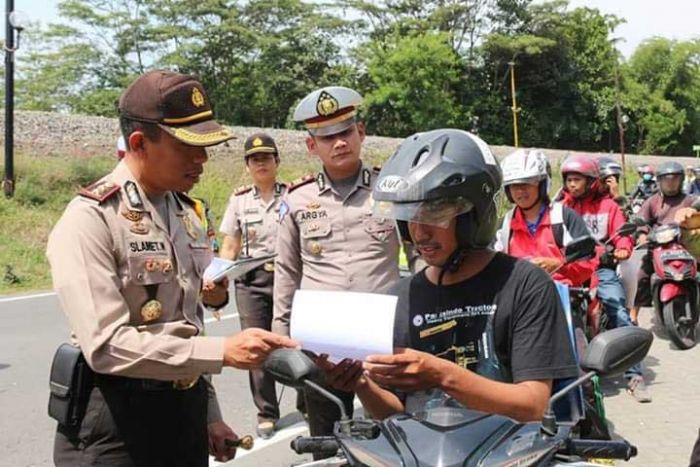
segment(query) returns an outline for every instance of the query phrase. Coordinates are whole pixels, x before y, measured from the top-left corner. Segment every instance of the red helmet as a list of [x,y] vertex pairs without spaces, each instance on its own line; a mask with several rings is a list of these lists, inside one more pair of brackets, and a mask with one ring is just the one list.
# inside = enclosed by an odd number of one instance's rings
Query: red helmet
[[573,155],[564,160],[564,161],[561,165],[560,172],[562,176],[562,185],[565,191],[569,192],[566,186],[566,180],[567,174],[574,173],[580,174],[588,178],[586,193],[590,193],[597,194],[600,185],[599,178],[599,169],[598,162],[594,157],[585,155]]
[[560,172],[564,178],[569,173],[578,173],[587,177],[597,179],[599,176],[599,167],[596,159],[590,156],[582,155],[573,155],[564,160],[561,166]]

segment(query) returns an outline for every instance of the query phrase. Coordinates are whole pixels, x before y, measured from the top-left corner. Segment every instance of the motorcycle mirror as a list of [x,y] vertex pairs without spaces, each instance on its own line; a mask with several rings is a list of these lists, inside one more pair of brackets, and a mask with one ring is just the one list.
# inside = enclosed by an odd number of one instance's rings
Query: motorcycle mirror
[[272,351],[263,364],[264,371],[271,375],[273,379],[281,384],[297,388],[305,387],[305,381],[314,378],[318,372],[318,368],[314,362],[300,350],[294,349],[283,348]]
[[568,263],[593,256],[595,249],[596,243],[595,239],[589,236],[582,236],[571,241],[565,248],[565,262]]
[[554,404],[569,392],[587,381],[596,374],[603,376],[613,376],[621,373],[641,361],[647,353],[653,340],[653,335],[650,331],[632,326],[615,329],[599,334],[589,343],[580,362],[580,366],[586,373],[575,381],[569,384],[551,397],[542,420],[541,432],[549,436],[555,436],[557,432],[556,418],[553,410]]
[[627,222],[622,225],[616,232],[617,237],[618,236],[626,236],[634,234],[638,228],[636,224],[629,222]]
[[614,376],[622,373],[629,368],[642,361],[648,352],[653,340],[653,335],[649,330],[631,326],[609,330],[594,337],[588,345],[580,363],[581,367],[586,371],[593,371],[602,376]]

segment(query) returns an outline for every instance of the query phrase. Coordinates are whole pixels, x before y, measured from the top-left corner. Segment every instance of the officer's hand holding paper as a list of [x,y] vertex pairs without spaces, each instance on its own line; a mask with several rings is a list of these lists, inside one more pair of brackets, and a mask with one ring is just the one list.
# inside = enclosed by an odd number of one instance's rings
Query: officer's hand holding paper
[[222,258],[214,257],[204,272],[203,278],[205,281],[220,282],[225,276],[233,280],[274,259],[276,254],[252,258],[243,258],[233,261]]
[[344,359],[364,361],[367,356],[393,354],[394,319],[397,297],[389,295],[339,291],[297,290],[293,300],[291,316],[290,334],[293,339],[301,343],[303,349],[311,351],[319,355],[324,354],[329,355],[329,361],[336,363]]

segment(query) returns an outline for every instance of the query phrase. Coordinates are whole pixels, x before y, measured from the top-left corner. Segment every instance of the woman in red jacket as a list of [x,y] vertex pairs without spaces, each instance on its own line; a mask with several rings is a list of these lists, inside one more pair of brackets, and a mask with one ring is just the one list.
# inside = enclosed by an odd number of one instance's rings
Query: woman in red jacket
[[580,286],[589,281],[595,269],[593,260],[583,260],[564,265],[563,249],[573,239],[590,235],[583,220],[572,210],[559,203],[550,203],[548,193],[551,183],[551,172],[547,158],[541,150],[519,150],[507,156],[502,163],[504,193],[515,206],[506,214],[501,228],[497,233],[496,249],[516,257],[528,259],[550,273],[554,272],[553,279],[571,286]]

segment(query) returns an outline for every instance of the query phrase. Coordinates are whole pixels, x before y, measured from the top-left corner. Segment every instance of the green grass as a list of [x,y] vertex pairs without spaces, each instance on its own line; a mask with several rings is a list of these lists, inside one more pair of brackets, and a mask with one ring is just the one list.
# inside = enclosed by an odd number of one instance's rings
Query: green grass
[[[11,294],[33,290],[51,289],[50,271],[45,255],[45,250],[48,234],[68,203],[80,188],[100,178],[114,167],[117,161],[110,155],[97,156],[89,158],[38,156],[20,153],[16,155],[15,167],[16,187],[15,197],[9,200],[0,195],[0,294]],[[213,156],[205,168],[205,175],[192,192],[193,196],[204,198],[210,205],[216,225],[219,224],[231,192],[238,187],[250,182],[244,168],[243,160],[224,156]],[[279,172],[280,180],[291,181],[304,174],[317,170],[319,166],[312,158],[300,156],[283,159]],[[628,190],[632,190],[638,179],[633,169],[628,171]],[[552,194],[562,184],[555,164]],[[503,195],[499,209],[502,214],[510,205]],[[381,163],[381,156],[375,156],[366,162],[371,165]]]
[[[15,167],[16,189],[14,197],[8,200],[0,194],[0,295],[47,289],[51,289],[51,277],[45,254],[46,243],[51,229],[69,202],[77,193],[80,188],[100,178],[111,170],[117,162],[112,155],[97,156],[88,158],[38,156],[20,153],[15,155]],[[220,220],[231,192],[240,185],[250,183],[242,160],[215,155],[205,167],[205,175],[191,194],[203,198],[209,202],[217,225]],[[290,181],[304,174],[317,169],[317,165],[310,158],[296,158],[294,166],[280,166],[280,180]],[[0,170],[4,171],[4,167],[0,165]]]

